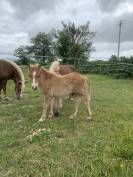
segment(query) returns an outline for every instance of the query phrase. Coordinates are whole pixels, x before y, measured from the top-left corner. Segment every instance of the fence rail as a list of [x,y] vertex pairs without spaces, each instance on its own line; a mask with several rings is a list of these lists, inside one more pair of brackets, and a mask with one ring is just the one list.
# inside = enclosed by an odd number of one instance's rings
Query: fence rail
[[92,62],[89,63],[85,65],[77,65],[76,68],[77,68],[79,72],[84,73],[90,73],[99,74],[112,75],[118,77],[133,77],[133,64],[125,63],[115,63],[117,64],[108,63],[102,64],[104,63],[90,63]]
[[[129,77],[133,78],[133,64],[125,63],[97,63],[89,62],[85,64],[75,65],[76,69],[80,72],[85,74],[89,73],[96,74],[100,74],[113,76],[117,78],[122,77]],[[49,65],[45,64],[45,67],[48,68],[49,68]],[[22,66],[20,67],[24,67],[26,66]]]
[[[98,63],[88,62],[88,63],[81,65],[83,64],[77,65],[75,66],[78,71],[85,74],[89,73],[98,74],[111,75],[117,77],[117,78],[122,77],[133,77],[133,64],[125,63],[118,63],[114,64],[110,63]],[[49,68],[49,65],[45,65],[46,68]],[[23,65],[22,67],[24,67]]]

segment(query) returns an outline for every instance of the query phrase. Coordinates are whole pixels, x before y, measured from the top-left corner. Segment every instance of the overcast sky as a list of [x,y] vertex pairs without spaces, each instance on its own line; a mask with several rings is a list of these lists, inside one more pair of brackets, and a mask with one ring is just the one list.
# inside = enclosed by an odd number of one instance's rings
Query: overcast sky
[[133,55],[133,0],[0,0],[0,52],[12,52],[20,45],[25,45],[29,43],[29,39],[33,36],[39,32],[48,32],[52,28],[61,28],[61,22],[62,20],[66,22],[73,21],[77,24],[83,24],[87,22],[85,21],[90,21],[90,29],[97,33],[93,41],[96,51],[91,54],[91,58],[96,59],[107,59],[112,55],[117,53],[118,29],[119,20],[123,20],[121,39],[121,55]]

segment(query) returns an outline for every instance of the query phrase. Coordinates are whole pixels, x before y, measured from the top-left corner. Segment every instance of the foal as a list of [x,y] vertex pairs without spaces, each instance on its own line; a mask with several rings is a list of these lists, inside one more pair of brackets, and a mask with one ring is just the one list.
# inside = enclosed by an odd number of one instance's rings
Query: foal
[[91,112],[90,103],[91,99],[90,92],[90,83],[86,78],[82,76],[78,73],[72,73],[62,76],[57,75],[48,71],[49,70],[44,69],[39,65],[35,64],[37,65],[30,65],[29,68],[29,75],[32,80],[32,89],[36,91],[39,86],[41,88],[45,96],[44,103],[43,112],[41,117],[39,121],[44,121],[46,118],[49,106],[50,106],[50,116],[54,116],[53,111],[53,104],[51,104],[51,102],[53,99],[54,98],[62,98],[68,96],[72,96],[74,100],[75,104],[75,108],[74,113],[69,117],[72,119],[77,116],[77,114],[80,102],[83,100],[87,108],[87,112],[88,114],[87,119],[91,119],[92,114]]

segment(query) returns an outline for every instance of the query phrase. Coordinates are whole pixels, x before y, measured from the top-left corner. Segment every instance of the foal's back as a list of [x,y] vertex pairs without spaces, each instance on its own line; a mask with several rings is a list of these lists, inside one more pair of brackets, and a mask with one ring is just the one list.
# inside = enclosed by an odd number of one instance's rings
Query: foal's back
[[62,90],[67,90],[65,89],[72,90],[80,90],[83,86],[84,84],[87,80],[87,78],[81,75],[81,74],[77,72],[73,72],[65,75],[59,75],[53,74],[52,80],[51,80],[53,87],[57,87],[57,89]]
[[88,79],[80,74],[81,73],[76,72],[72,72],[72,73],[67,74],[63,76],[62,75],[62,80],[64,80],[66,84],[67,82],[68,86],[70,83],[70,85],[74,85],[74,87],[78,87],[82,86],[82,84]]

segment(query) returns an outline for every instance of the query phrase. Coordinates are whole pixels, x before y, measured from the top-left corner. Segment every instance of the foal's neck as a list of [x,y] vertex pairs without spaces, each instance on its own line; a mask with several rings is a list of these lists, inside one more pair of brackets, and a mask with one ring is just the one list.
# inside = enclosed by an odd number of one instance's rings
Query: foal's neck
[[54,77],[55,74],[51,72],[47,71],[49,70],[44,69],[43,68],[41,73],[43,74],[43,78],[45,78],[45,80],[50,79],[53,77]]
[[50,84],[53,77],[55,77],[55,74],[52,73],[44,69],[42,69],[40,75],[39,83],[40,87],[45,87],[45,88],[49,87],[49,83]]

